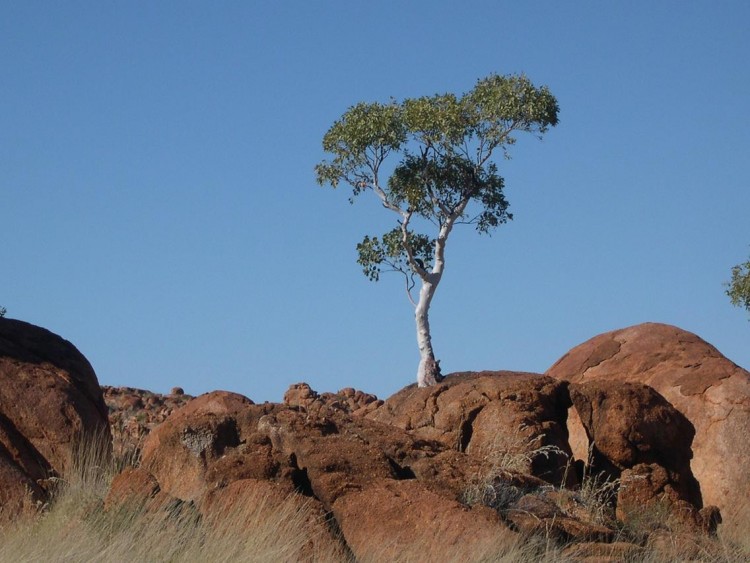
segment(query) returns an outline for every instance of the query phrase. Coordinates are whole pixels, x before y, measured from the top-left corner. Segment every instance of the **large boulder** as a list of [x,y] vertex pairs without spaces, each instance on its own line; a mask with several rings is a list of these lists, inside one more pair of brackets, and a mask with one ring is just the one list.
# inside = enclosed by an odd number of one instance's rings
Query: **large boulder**
[[[184,501],[196,501],[215,480],[231,480],[243,478],[266,478],[276,473],[280,461],[270,456],[270,442],[255,443],[252,428],[254,422],[269,411],[263,405],[257,406],[249,399],[241,395],[224,391],[215,391],[194,399],[176,411],[148,435],[143,444],[141,467],[152,474],[157,480],[161,490]],[[242,459],[242,463],[232,465],[238,450],[255,446],[250,460]],[[222,464],[227,468],[212,480],[209,472],[217,464]]]
[[590,462],[594,469],[606,471],[611,478],[619,478],[623,472],[641,464],[656,464],[664,469],[669,481],[678,498],[701,508],[702,502],[699,486],[690,469],[692,453],[691,446],[695,432],[693,425],[665,399],[651,387],[642,384],[616,381],[593,381],[569,386],[573,404],[581,419],[589,441],[593,444]]
[[415,480],[380,480],[362,489],[339,499],[333,504],[333,512],[345,539],[357,561],[428,561],[489,560],[517,541],[514,534],[501,522],[496,512],[480,506],[471,509],[455,501],[436,494]]
[[76,446],[86,437],[108,440],[109,434],[107,411],[95,372],[84,356],[69,342],[47,330],[22,321],[0,318],[0,485],[1,519],[12,519],[22,507],[42,501],[46,498],[46,485],[51,477],[64,476],[71,467]]
[[384,404],[369,414],[367,418],[404,429],[411,435],[420,439],[437,441],[448,447],[484,460],[497,469],[510,469],[538,476],[555,485],[560,485],[566,474],[566,467],[571,455],[566,424],[567,412],[570,402],[567,385],[551,378],[532,373],[487,371],[450,374],[438,385],[421,389],[412,384],[387,399]]
[[[743,445],[750,434],[750,373],[724,357],[717,349],[690,332],[666,324],[646,323],[596,336],[570,350],[547,371],[547,375],[576,383],[616,380],[647,384],[656,390],[692,423],[695,430],[691,468],[700,485],[704,504],[718,505],[726,519],[737,510],[737,499],[750,499],[750,468]],[[571,429],[571,441],[586,441],[582,428]]]

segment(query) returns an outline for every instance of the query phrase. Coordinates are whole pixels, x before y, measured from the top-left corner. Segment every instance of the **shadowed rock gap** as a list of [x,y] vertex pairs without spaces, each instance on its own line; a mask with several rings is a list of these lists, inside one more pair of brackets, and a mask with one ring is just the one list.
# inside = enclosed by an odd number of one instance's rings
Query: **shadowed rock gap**
[[416,479],[416,475],[410,467],[406,466],[402,466],[390,457],[387,458],[387,459],[393,471],[395,478],[401,480]]
[[290,456],[290,464],[293,469],[291,475],[292,484],[293,484],[296,491],[304,496],[317,499],[313,491],[313,488],[306,469],[300,468],[297,462],[296,455],[292,453]]
[[476,418],[485,405],[479,407],[470,411],[460,425],[458,435],[458,440],[457,449],[461,452],[466,452],[471,440],[473,433],[473,424]]

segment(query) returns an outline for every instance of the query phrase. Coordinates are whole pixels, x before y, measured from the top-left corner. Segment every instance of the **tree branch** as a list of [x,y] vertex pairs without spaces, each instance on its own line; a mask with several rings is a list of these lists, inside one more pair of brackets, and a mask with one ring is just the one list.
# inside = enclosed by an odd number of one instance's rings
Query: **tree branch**
[[403,212],[403,218],[401,223],[402,239],[402,243],[407,255],[407,261],[410,268],[424,281],[428,283],[430,275],[426,270],[418,264],[414,256],[413,250],[409,242],[409,236],[408,225],[413,213],[412,211]]

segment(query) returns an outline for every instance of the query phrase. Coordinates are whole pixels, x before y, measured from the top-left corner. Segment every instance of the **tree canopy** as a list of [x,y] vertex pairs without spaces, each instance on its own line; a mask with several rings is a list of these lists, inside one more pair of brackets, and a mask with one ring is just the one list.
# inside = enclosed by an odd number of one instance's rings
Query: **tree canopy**
[[[558,103],[547,87],[536,88],[524,75],[493,75],[479,80],[471,91],[459,97],[453,94],[440,94],[385,103],[360,103],[350,108],[336,121],[323,138],[323,148],[334,157],[317,165],[317,182],[337,187],[342,181],[353,187],[352,199],[369,189],[375,191],[383,206],[397,213],[404,219],[398,227],[379,238],[367,236],[358,246],[359,262],[370,279],[377,280],[384,267],[398,272],[424,274],[431,268],[435,253],[435,238],[414,232],[411,223],[412,217],[421,217],[440,228],[460,222],[473,224],[479,233],[487,233],[512,218],[503,192],[504,182],[491,158],[498,150],[506,157],[519,132],[533,133],[539,137],[558,122]],[[391,155],[400,155],[400,160],[390,169],[384,168]]]

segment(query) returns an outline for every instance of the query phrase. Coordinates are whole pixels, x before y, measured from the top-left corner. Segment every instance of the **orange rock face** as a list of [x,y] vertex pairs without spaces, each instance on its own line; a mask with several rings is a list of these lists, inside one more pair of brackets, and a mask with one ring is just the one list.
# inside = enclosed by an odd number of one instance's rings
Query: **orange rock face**
[[[373,420],[398,427],[421,439],[438,441],[449,447],[492,462],[493,456],[498,452],[508,457],[514,456],[519,461],[515,469],[540,477],[557,486],[562,482],[570,452],[566,420],[570,400],[566,385],[540,374],[512,372],[451,373],[441,384],[433,387],[421,388],[411,385],[392,396],[380,407],[366,417]],[[534,450],[545,447],[553,448],[544,455],[533,455]]]
[[[613,380],[643,383],[654,388],[691,422],[695,429],[695,437],[692,444],[693,456],[691,463],[692,472],[699,481],[704,504],[718,506],[727,519],[737,508],[737,499],[750,499],[750,471],[745,444],[750,432],[750,373],[724,357],[717,349],[690,332],[665,324],[648,323],[598,335],[570,350],[547,371],[547,375],[576,383]],[[570,441],[581,440],[580,434]]]
[[0,501],[3,507],[0,518],[8,519],[27,507],[45,499],[47,478],[64,474],[71,466],[75,443],[84,436],[106,436],[109,432],[107,412],[95,373],[88,361],[71,343],[45,329],[17,320],[0,318]]

